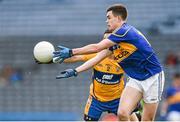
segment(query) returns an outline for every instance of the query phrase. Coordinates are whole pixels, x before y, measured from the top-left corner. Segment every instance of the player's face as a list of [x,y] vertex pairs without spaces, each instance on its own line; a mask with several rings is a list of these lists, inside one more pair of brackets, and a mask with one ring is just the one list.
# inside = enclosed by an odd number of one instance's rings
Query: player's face
[[108,30],[113,31],[118,27],[119,27],[119,26],[121,22],[121,21],[120,17],[116,16],[113,15],[112,11],[108,11],[106,17],[107,17],[107,21],[106,19]]

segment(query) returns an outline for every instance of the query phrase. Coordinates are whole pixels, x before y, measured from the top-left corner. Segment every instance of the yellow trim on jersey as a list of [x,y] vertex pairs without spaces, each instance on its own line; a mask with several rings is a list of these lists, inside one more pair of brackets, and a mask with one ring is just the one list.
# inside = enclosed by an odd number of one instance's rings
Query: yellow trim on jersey
[[84,112],[85,115],[88,115],[89,109],[91,105],[92,101],[92,96],[90,94],[86,104]]
[[124,42],[120,42],[122,43],[119,43],[119,48],[113,51],[114,57],[115,55],[115,60],[118,62],[120,62],[126,58],[129,58],[127,57],[131,55],[131,54],[137,50],[137,48],[132,44]]
[[176,94],[172,96],[167,99],[168,103],[171,104],[180,103],[180,93],[176,93]]
[[114,35],[118,37],[123,37],[128,33],[131,28],[130,28],[127,30],[126,31],[123,35],[115,34],[117,33],[112,33],[112,35]]

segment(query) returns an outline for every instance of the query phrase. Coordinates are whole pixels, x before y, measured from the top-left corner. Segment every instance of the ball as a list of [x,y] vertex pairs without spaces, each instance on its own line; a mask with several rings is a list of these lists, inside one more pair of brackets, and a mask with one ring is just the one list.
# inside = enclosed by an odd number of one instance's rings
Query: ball
[[105,114],[102,118],[101,121],[118,121],[118,118],[115,114],[111,113],[107,113],[109,114]]
[[53,58],[53,52],[55,51],[54,47],[50,42],[46,41],[42,41],[38,43],[37,43],[34,48],[33,52],[35,59],[42,63],[46,63],[50,62]]

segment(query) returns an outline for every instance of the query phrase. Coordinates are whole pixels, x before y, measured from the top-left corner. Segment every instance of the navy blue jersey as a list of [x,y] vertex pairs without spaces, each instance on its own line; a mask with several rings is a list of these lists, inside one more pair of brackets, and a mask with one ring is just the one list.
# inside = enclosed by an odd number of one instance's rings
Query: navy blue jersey
[[115,59],[124,70],[127,75],[135,79],[140,80],[144,80],[162,71],[162,68],[160,63],[158,60],[156,55],[148,41],[144,36],[142,33],[132,26],[128,25],[129,24],[124,23],[121,28],[116,29],[108,38],[110,40],[118,44],[110,48],[109,49],[114,52]]

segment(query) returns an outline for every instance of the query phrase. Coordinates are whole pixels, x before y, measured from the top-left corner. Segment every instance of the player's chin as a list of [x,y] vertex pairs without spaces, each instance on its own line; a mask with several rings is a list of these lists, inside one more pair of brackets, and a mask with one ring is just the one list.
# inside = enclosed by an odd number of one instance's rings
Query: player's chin
[[110,25],[107,25],[107,29],[110,30]]
[[110,32],[111,31],[113,30],[109,24],[107,27],[107,28]]

